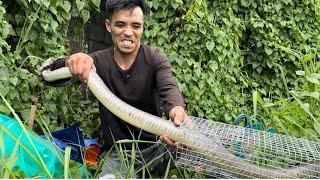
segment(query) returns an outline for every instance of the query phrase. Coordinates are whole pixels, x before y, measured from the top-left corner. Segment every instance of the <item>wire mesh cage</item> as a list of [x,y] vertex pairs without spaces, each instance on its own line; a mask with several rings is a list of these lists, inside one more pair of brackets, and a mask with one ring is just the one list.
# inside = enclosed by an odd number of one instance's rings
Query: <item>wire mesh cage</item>
[[176,162],[177,167],[189,169],[193,171],[205,174],[211,177],[222,178],[320,178],[320,143],[269,132],[216,122],[194,117],[190,117],[180,127],[182,132],[189,135],[197,141],[197,147],[185,147],[178,148]]

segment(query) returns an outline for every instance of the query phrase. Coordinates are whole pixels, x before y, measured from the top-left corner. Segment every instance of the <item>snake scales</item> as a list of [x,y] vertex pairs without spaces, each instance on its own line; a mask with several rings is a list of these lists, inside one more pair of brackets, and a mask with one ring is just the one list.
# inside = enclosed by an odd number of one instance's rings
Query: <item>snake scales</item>
[[[191,149],[198,152],[213,162],[218,167],[223,170],[235,172],[241,177],[250,178],[311,178],[320,177],[320,173],[319,160],[315,161],[310,164],[305,164],[287,168],[275,168],[259,166],[243,159],[235,156],[227,150],[226,150],[224,146],[220,144],[218,140],[213,140],[203,136],[201,141],[194,136],[183,131],[172,123],[172,122],[153,115],[149,114],[131,106],[121,100],[112,93],[106,86],[99,76],[93,71],[91,71],[89,77],[88,83],[87,84],[89,88],[96,97],[104,106],[121,119],[137,127],[154,134],[159,135],[166,135],[175,141],[181,142],[182,144]],[[42,75],[45,80],[50,82],[71,77],[72,76],[68,68],[64,67],[53,71],[47,70],[42,71]]]

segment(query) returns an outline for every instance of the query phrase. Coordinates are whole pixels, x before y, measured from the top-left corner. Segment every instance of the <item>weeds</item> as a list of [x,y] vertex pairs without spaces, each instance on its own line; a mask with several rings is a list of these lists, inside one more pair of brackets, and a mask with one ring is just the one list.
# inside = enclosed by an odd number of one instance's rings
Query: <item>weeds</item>
[[[297,57],[298,59],[295,63],[297,69],[296,73],[297,77],[294,87],[287,87],[287,81],[283,73],[282,74],[282,78],[285,85],[288,97],[284,98],[280,97],[274,100],[266,98],[263,99],[257,92],[254,92],[254,102],[258,103],[262,108],[262,113],[266,115],[271,121],[270,123],[274,125],[279,133],[283,133],[289,135],[319,141],[320,133],[320,114],[318,110],[320,105],[320,73],[319,75],[320,65],[316,56],[311,53],[305,55],[289,48],[284,47],[280,45],[274,45],[278,48]],[[282,72],[281,65],[277,64],[281,72]],[[258,109],[255,108],[255,114]]]

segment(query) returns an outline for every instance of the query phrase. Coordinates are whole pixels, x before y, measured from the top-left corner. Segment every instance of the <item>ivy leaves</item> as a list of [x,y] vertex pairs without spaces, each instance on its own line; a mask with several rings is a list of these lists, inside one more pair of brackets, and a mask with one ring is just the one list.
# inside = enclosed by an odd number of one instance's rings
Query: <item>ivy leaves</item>
[[[179,82],[179,86],[186,98],[187,108],[192,115],[223,121],[230,121],[240,113],[250,112],[251,106],[250,99],[252,89],[257,89],[265,95],[269,94],[280,96],[286,92],[282,77],[288,78],[288,87],[297,84],[294,74],[298,57],[280,50],[271,44],[273,43],[282,44],[289,47],[298,47],[302,52],[319,51],[318,45],[320,26],[315,26],[315,11],[310,11],[316,5],[309,2],[297,3],[293,1],[261,2],[242,0],[229,2],[196,0],[190,1],[183,1],[183,6],[176,6],[172,4],[181,2],[161,0],[149,2],[153,12],[146,23],[145,41],[164,50],[169,55],[175,76]],[[317,75],[308,75],[308,82],[318,83]],[[282,74],[275,64],[281,64],[283,68]],[[313,48],[308,47],[308,43],[317,45]],[[305,11],[305,6],[310,7]]]
[[[222,9],[209,9],[207,2],[199,0],[197,1],[185,1],[183,6],[177,7],[169,3],[167,5],[164,1],[152,2],[151,7],[155,9],[165,9],[168,21],[164,21],[162,16],[160,16],[160,12],[154,11],[150,18],[146,22],[146,41],[153,45],[157,46],[165,51],[171,61],[173,72],[178,81],[178,85],[183,92],[187,103],[187,109],[191,115],[222,121],[231,121],[233,116],[236,116],[240,111],[245,112],[246,110],[240,106],[244,102],[238,102],[246,97],[240,94],[241,84],[234,86],[234,82],[241,82],[237,78],[241,75],[240,70],[241,62],[241,52],[238,50],[239,42],[235,32],[242,28],[237,17],[233,16],[227,8],[226,14],[220,17],[226,22],[222,27],[215,23],[221,19],[215,17],[215,13],[220,13]],[[165,41],[160,41],[162,31],[167,33]],[[231,26],[231,21],[236,21],[236,25]],[[169,33],[166,29],[170,29]]]
[[[28,119],[30,107],[33,101],[37,100],[37,119],[42,118],[51,130],[56,130],[76,120],[83,121],[90,119],[94,120],[95,114],[89,113],[96,109],[97,104],[92,103],[86,107],[93,106],[88,112],[79,106],[83,100],[77,99],[74,101],[64,97],[75,96],[80,97],[80,93],[76,86],[61,89],[45,86],[38,75],[38,70],[44,59],[54,56],[62,56],[68,54],[68,42],[67,33],[70,17],[79,17],[83,24],[89,17],[89,10],[98,6],[100,0],[79,0],[75,1],[37,0],[33,1],[27,0],[13,2],[4,2],[0,7],[0,53],[1,57],[0,64],[0,91],[24,120]],[[0,112],[6,114],[10,113],[3,103],[0,101]],[[87,133],[89,128],[92,130],[97,127],[90,128],[89,122],[84,124],[89,124],[88,129],[84,129]],[[60,122],[56,121],[60,118]]]

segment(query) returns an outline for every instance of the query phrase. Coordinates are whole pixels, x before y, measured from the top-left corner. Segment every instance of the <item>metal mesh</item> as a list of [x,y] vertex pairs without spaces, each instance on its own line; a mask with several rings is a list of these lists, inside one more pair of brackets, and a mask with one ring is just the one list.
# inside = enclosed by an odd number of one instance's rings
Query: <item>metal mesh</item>
[[[219,144],[229,153],[233,154],[234,158],[223,159],[226,155],[215,152],[215,146],[204,150],[205,154],[201,154],[185,147],[178,149],[176,164],[178,167],[190,169],[193,171],[205,174],[211,177],[222,178],[241,178],[239,177],[252,178],[260,177],[259,172],[255,172],[254,166],[260,166],[273,169],[292,169],[292,174],[297,173],[295,167],[299,166],[300,169],[309,168],[308,171],[301,171],[301,176],[299,175],[300,171],[298,171],[299,177],[312,178],[319,178],[320,168],[318,164],[320,159],[320,143],[273,133],[216,122],[194,117],[189,117],[180,127],[184,134],[190,134],[201,144]],[[276,175],[272,174],[264,176],[261,178],[277,177],[281,177],[281,171],[277,171]],[[213,161],[208,158],[210,154],[214,154],[222,158]],[[228,161],[232,161],[235,167],[224,166]],[[296,176],[289,173],[289,178],[295,178]],[[243,170],[250,173],[245,173]]]

